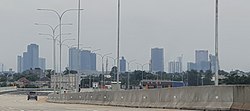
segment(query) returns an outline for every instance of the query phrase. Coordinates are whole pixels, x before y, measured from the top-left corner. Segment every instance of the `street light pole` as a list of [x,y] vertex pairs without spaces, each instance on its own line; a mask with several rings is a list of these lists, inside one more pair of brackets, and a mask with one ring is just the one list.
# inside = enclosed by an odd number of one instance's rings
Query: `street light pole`
[[219,14],[218,10],[219,8],[218,7],[219,3],[218,0],[216,0],[216,7],[215,14],[216,12],[215,21],[215,53],[216,59],[215,74],[215,86],[218,86],[219,84],[219,80],[218,82],[219,77],[218,76],[219,66],[218,51],[218,21],[219,23],[218,18]]
[[78,73],[76,77],[76,82],[75,80],[76,84],[75,82],[76,86],[76,90],[74,91],[79,92],[77,90],[79,89],[80,77],[80,19],[81,15],[80,17],[81,13],[80,15],[81,4],[81,0],[78,0],[78,22],[77,37],[77,42],[78,46],[77,44],[78,51],[77,58],[78,63],[77,61],[78,71]]
[[[113,66],[114,68],[116,61],[117,58],[114,58],[110,56],[107,56],[107,57],[112,59],[114,61]],[[114,78],[113,79],[115,82],[115,78],[116,78],[114,73]]]
[[[82,9],[70,9],[63,11],[60,15],[56,10],[50,9],[36,9],[39,10],[48,11],[53,12],[58,16],[59,24],[59,31],[60,35],[59,33],[60,37],[59,35],[60,39],[59,37],[60,44],[62,41],[62,37],[61,39],[62,31],[62,27],[61,26],[62,22],[62,18],[65,13],[69,11],[77,10],[81,11],[79,10],[84,10]],[[59,52],[60,52],[59,58],[60,60],[59,67],[60,79],[61,77],[61,69],[62,71],[61,66],[61,62],[62,58],[61,60],[61,54],[62,50],[61,49],[61,45],[60,46]],[[60,89],[61,91],[61,86]]]
[[104,82],[103,84],[104,80],[104,65],[103,60],[105,56],[112,54],[113,53],[108,53],[103,55],[101,54],[95,53],[100,56],[102,61],[102,76],[101,80],[102,78],[101,85],[102,89],[104,84]]
[[[35,25],[43,25],[47,26],[51,29],[52,33],[52,35],[48,34],[38,34],[41,35],[47,35],[51,36],[51,37],[53,40],[53,56],[52,54],[53,60],[53,68],[54,70],[53,73],[55,79],[55,75],[56,71],[55,73],[56,69],[56,53],[55,55],[56,50],[55,46],[56,42],[56,40],[58,36],[55,35],[55,32],[59,25],[58,25],[54,27],[50,26],[52,25],[47,24],[43,24],[35,23]],[[56,87],[56,83],[54,79],[54,87],[53,85],[54,91],[54,95],[55,93]],[[63,25],[73,25],[71,24],[60,24]]]
[[120,52],[120,0],[118,0],[118,20],[117,35],[117,83],[118,89],[120,89],[119,84],[119,80],[120,66],[120,61],[119,60],[120,54],[119,50]]
[[128,76],[127,85],[128,89],[130,89],[129,85],[130,87],[130,63],[131,63],[137,60],[135,59],[133,60],[132,60],[128,62],[127,61],[128,67]]
[[[59,41],[59,45],[60,45],[60,51],[62,49],[62,45],[65,42],[70,40],[75,40],[75,39],[64,39],[64,40]],[[60,80],[59,80],[59,87],[60,87],[60,91],[62,86],[62,76],[63,76],[60,71]],[[60,61],[60,65],[61,65],[61,61]],[[60,52],[61,53],[61,52]],[[61,54],[60,55],[61,55]]]
[[142,81],[143,79],[143,67],[148,64],[150,63],[141,64],[139,63],[135,63],[141,66],[142,68]]

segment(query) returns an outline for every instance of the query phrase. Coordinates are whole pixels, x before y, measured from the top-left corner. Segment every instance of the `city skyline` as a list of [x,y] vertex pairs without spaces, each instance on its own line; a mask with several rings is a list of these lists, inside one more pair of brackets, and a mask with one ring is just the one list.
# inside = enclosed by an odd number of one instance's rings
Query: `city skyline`
[[[194,60],[193,51],[200,49],[205,49],[210,52],[214,52],[214,1],[208,0],[190,0],[186,1],[182,0],[177,1],[171,0],[160,0],[156,2],[148,0],[129,0],[122,1],[121,24],[121,55],[125,55],[128,60],[135,59],[140,63],[147,62],[150,58],[150,48],[155,47],[163,47],[166,51],[164,63],[165,65],[164,69],[167,69],[167,62],[174,59],[177,55],[184,54],[183,63]],[[58,25],[55,15],[47,12],[36,11],[39,8],[48,8],[57,10],[61,12],[67,9],[77,7],[76,2],[64,0],[56,0],[52,1],[44,0],[42,2],[27,0],[21,1],[13,0],[11,1],[5,0],[0,1],[1,7],[0,13],[3,14],[1,23],[3,27],[0,26],[3,40],[0,45],[0,49],[6,53],[0,58],[0,62],[5,64],[5,70],[8,70],[9,68],[16,69],[16,56],[24,50],[25,44],[36,43],[41,46],[41,56],[47,58],[48,68],[52,68],[51,58],[52,48],[52,41],[45,40],[46,36],[39,36],[38,33],[44,33],[48,32],[47,28],[34,26],[34,23],[47,23],[53,25]],[[250,1],[244,0],[221,0],[220,7],[220,14],[219,41],[220,45],[219,50],[220,68],[228,71],[237,69],[245,71],[250,71],[249,64],[250,66],[250,57],[247,51],[248,43],[245,41],[249,41],[250,15],[246,15],[250,10],[247,4],[250,4]],[[96,1],[86,0],[81,3],[84,10],[82,13],[82,34],[80,42],[87,46],[92,46],[93,49],[98,48],[102,48],[101,53],[111,52],[113,57],[115,57],[116,45],[116,0],[106,1]],[[63,32],[69,32],[73,34],[63,38],[75,38],[76,32],[76,12],[65,13],[64,23],[73,23],[73,26],[63,27]],[[67,60],[67,49],[63,47],[63,59]],[[63,61],[63,67],[67,66],[67,61]],[[70,40],[69,44],[75,44],[76,42]],[[152,10],[147,8],[152,6]],[[97,65],[98,69],[100,69],[100,65]],[[132,70],[136,66],[131,66]],[[7,48],[10,44],[13,46]],[[138,9],[138,5],[142,6]]]

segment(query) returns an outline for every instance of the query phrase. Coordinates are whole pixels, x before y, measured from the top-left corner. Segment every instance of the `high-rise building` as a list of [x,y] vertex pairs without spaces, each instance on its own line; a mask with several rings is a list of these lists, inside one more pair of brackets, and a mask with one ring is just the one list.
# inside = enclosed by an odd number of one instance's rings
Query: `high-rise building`
[[96,71],[96,54],[94,53],[90,53],[90,61],[91,69],[92,71]]
[[183,57],[183,55],[181,55],[181,56],[177,58],[177,62],[179,63],[178,66],[178,71],[179,73],[183,72],[183,63],[182,65],[183,61],[182,63]]
[[78,63],[77,54],[78,56],[78,49],[74,47],[75,48],[70,48],[69,51],[69,66],[70,70],[73,70],[78,71],[78,64],[80,65],[80,69],[81,72],[96,71],[96,54],[91,52],[90,50],[83,50],[79,51],[80,52],[79,57],[80,64]]
[[164,70],[164,53],[163,48],[152,48],[151,51],[151,64],[152,72],[159,72],[159,71],[163,72]]
[[35,68],[39,68],[39,46],[35,44],[30,44],[29,46],[28,44],[27,51],[28,55],[30,58],[29,57],[30,61],[29,60],[30,63],[30,68],[35,69]]
[[22,73],[23,71],[23,57],[21,56],[17,56],[17,73]]
[[46,59],[44,58],[39,58],[39,68],[44,71],[45,69],[46,71]]
[[[19,73],[24,71],[37,68],[41,68],[41,69],[45,70],[46,66],[45,68],[46,63],[45,62],[45,58],[44,58],[41,60],[40,60],[39,55],[39,46],[36,44],[31,44],[27,46],[27,52],[23,52],[23,58],[22,56],[18,56],[17,59],[17,72],[19,72]],[[41,61],[41,64],[40,62]]]
[[209,55],[210,63],[210,68],[213,74],[214,72],[215,74],[216,66],[216,56],[215,56],[211,54]]
[[196,63],[190,62],[188,62],[187,65],[187,70],[189,71],[193,70],[197,70],[196,65]]
[[121,73],[125,73],[126,71],[126,61],[124,57],[122,55],[122,58],[120,60],[120,71]]
[[87,71],[91,70],[91,55],[90,57],[91,53],[90,55],[91,52],[88,50],[82,50],[80,53],[80,64],[81,68],[80,66],[81,71]]
[[78,61],[77,56],[78,58],[77,54],[78,56],[78,49],[74,47],[72,48],[70,48],[69,51],[69,68],[70,70],[74,70],[77,71],[78,69],[78,63],[79,65]]
[[177,62],[174,61],[172,61],[168,63],[168,68],[169,68],[168,72],[171,73],[175,73],[176,72],[176,68],[175,63]]
[[[179,60],[178,61],[172,61],[168,63],[169,70],[168,69],[169,73],[182,73],[182,62]],[[178,58],[179,59],[179,58]]]
[[24,71],[30,69],[31,65],[30,67],[30,62],[28,53],[27,52],[23,52],[23,69],[22,70]]
[[202,71],[206,71],[210,69],[210,64],[208,60],[208,50],[196,50],[195,53],[195,60],[197,71],[204,70]]

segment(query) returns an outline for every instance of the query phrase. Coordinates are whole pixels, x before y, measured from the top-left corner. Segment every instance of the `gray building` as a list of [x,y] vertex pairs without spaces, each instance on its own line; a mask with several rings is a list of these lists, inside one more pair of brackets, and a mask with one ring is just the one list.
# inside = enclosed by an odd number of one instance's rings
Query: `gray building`
[[24,52],[23,55],[23,71],[28,70],[32,68],[32,69],[40,67],[39,66],[39,58],[38,60],[39,56],[39,46],[35,44],[31,44],[27,46],[27,52]]
[[35,44],[30,44],[29,46],[28,44],[27,51],[29,57],[29,61],[30,65],[29,63],[30,68],[34,69],[35,68],[39,68],[39,46]]
[[126,71],[126,61],[124,57],[122,55],[122,58],[120,60],[120,71],[121,73],[125,73]]
[[23,67],[22,71],[24,71],[30,69],[30,63],[29,56],[27,52],[23,52]]
[[177,62],[174,61],[172,61],[168,63],[168,69],[169,67],[168,72],[171,73],[175,73],[176,72],[176,68],[175,63]]
[[23,52],[23,58],[22,56],[18,56],[17,59],[17,72],[21,73],[21,72],[32,69],[40,68],[44,70],[45,70],[46,66],[45,58],[40,59],[39,56],[39,46],[36,44],[31,44],[27,46],[27,52]]
[[69,69],[72,70],[73,70],[77,71],[78,69],[78,61],[77,56],[78,58],[77,54],[78,56],[78,49],[74,47],[72,48],[70,48],[69,51]]
[[23,71],[23,57],[21,56],[17,56],[17,73],[22,73]]
[[168,68],[169,68],[168,72],[171,73],[181,73],[182,71],[182,63],[179,61],[172,61],[168,63]]
[[196,64],[192,62],[188,62],[187,65],[187,70],[189,71],[193,70],[197,70],[196,65]]
[[80,59],[81,63],[80,61],[81,71],[87,71],[91,70],[91,61],[90,54],[91,56],[91,51],[87,50],[82,50],[80,54]]
[[94,53],[90,53],[90,64],[91,62],[90,66],[91,64],[91,69],[92,71],[96,71],[96,54]]
[[201,70],[206,71],[210,69],[210,64],[208,58],[208,50],[196,50],[195,53],[195,58],[196,70],[199,71]]
[[96,54],[91,52],[90,50],[83,50],[79,51],[80,52],[79,54],[80,64],[78,63],[77,54],[78,56],[78,49],[76,48],[70,48],[69,51],[69,66],[70,70],[73,70],[78,71],[78,64],[80,65],[80,70],[82,72],[96,71]]
[[159,72],[159,71],[163,72],[164,70],[164,53],[163,48],[152,48],[151,51],[151,66],[152,72]]
[[210,68],[213,74],[214,72],[215,74],[216,66],[216,56],[215,56],[211,54],[209,55],[210,63]]
[[46,70],[46,59],[44,58],[39,58],[39,68],[44,71]]

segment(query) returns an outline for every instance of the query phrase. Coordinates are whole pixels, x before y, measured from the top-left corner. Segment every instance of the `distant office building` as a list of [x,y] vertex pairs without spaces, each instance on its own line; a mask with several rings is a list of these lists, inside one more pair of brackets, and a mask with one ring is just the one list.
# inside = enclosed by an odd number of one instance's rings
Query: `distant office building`
[[169,73],[182,73],[182,62],[178,61],[172,61],[168,63],[169,71],[168,69]]
[[210,69],[210,64],[208,60],[208,50],[196,50],[195,53],[195,62],[197,71],[204,70],[202,71],[206,71]]
[[91,56],[90,58],[91,52],[88,50],[82,50],[80,53],[80,64],[81,68],[80,66],[81,71],[87,71],[91,70],[91,60],[90,62],[91,58],[90,60]]
[[152,48],[151,51],[151,64],[152,72],[159,72],[159,71],[163,72],[164,70],[164,53],[163,48]]
[[23,67],[22,71],[24,71],[30,69],[30,62],[29,57],[27,52],[23,52]]
[[[80,65],[80,71],[83,72],[96,71],[96,54],[91,52],[90,50],[84,50],[78,51],[78,49],[76,48],[70,48],[69,51],[69,66],[70,70],[73,70],[78,71],[78,64]],[[79,58],[80,63],[78,63],[78,59],[77,60],[78,54],[79,51]]]
[[214,72],[215,74],[216,66],[216,56],[215,56],[211,54],[209,55],[210,63],[210,68],[213,74]]
[[188,62],[187,65],[187,70],[189,71],[193,70],[197,70],[196,65],[196,64],[192,62]]
[[70,48],[69,51],[69,68],[70,70],[74,70],[77,71],[78,69],[78,63],[79,65],[78,61],[77,56],[78,58],[78,49],[74,47],[72,48]]
[[152,60],[150,60],[149,63],[149,72],[152,72]]
[[44,71],[46,70],[46,59],[44,58],[39,58],[39,68]]
[[21,56],[17,56],[17,73],[22,73],[23,71],[23,57]]
[[125,73],[126,71],[126,61],[124,57],[123,56],[120,60],[120,71],[121,73]]
[[177,72],[181,73],[182,71],[183,73],[183,55],[177,58],[178,65]]
[[90,53],[90,61],[91,69],[92,71],[96,71],[96,54],[94,53]]
[[[17,72],[20,72],[18,73],[28,70],[38,68],[40,68],[39,59],[39,46],[35,44],[31,44],[27,46],[27,52],[23,52],[23,58],[22,56],[18,56],[17,59]],[[45,70],[45,65],[44,68]]]
[[30,61],[29,60],[30,64],[30,66],[29,64],[30,68],[34,69],[35,68],[39,68],[39,46],[35,44],[30,44],[29,46],[28,44],[27,51]]
[[177,62],[174,61],[172,61],[168,63],[168,68],[169,68],[168,72],[171,73],[175,73],[176,72],[176,68],[175,63]]

